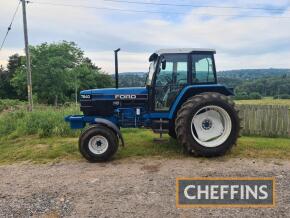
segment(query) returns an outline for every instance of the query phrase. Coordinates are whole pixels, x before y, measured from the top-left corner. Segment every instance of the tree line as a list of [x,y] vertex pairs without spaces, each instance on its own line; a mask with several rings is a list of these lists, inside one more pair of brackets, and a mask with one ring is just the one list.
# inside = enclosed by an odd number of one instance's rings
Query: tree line
[[237,99],[259,99],[263,97],[270,96],[281,99],[290,99],[290,75],[285,74],[281,76],[274,76],[249,80],[245,80],[238,78],[220,78],[219,81],[221,83],[234,88],[235,93]]
[[[64,41],[59,43],[43,43],[40,45],[30,47],[32,72],[33,90],[33,97],[36,102],[47,104],[60,104],[75,100],[75,94],[82,90],[94,88],[99,88],[112,87],[113,83],[112,77],[104,72],[87,57],[84,56],[84,52],[73,42]],[[14,54],[8,59],[7,69],[0,67],[0,98],[5,99],[16,99],[27,100],[27,84],[26,61],[25,56]]]
[[[273,69],[262,71],[264,70],[241,70],[229,71],[228,75],[226,70],[222,73],[218,72],[218,83],[223,84],[234,89],[236,95],[235,99],[261,99],[262,97],[271,96],[275,98],[286,99],[290,99],[290,74],[287,74],[290,70],[284,69],[285,70],[277,69],[278,70]],[[125,73],[119,75],[119,87],[135,87],[144,86],[147,74],[145,73]],[[236,76],[233,72],[237,73],[241,77],[236,77]],[[261,74],[265,77],[259,75],[260,72],[265,72]],[[251,72],[252,74],[248,73]]]
[[127,73],[120,73],[119,76],[119,87],[144,87],[145,85],[146,80],[147,76],[147,73],[134,72],[131,72]]
[[[110,75],[106,73],[99,67],[94,64],[74,42],[63,41],[58,43],[43,43],[39,45],[30,47],[32,67],[33,95],[34,101],[44,104],[52,104],[56,105],[74,101],[80,90],[99,88],[114,87],[114,75]],[[218,82],[234,88],[237,99],[257,99],[266,96],[272,96],[275,98],[290,98],[290,69],[252,69],[250,70],[240,70],[224,71],[218,72]],[[27,87],[26,60],[25,56],[15,54],[9,57],[8,63],[6,68],[0,66],[0,99],[14,99],[27,100]],[[144,86],[147,74],[142,72],[137,72],[133,73],[121,73],[119,76],[119,87],[140,87]]]

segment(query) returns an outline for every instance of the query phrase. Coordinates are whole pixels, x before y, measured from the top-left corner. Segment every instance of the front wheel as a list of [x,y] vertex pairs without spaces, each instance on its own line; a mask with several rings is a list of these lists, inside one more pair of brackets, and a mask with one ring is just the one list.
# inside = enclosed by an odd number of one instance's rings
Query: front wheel
[[240,126],[240,122],[237,111],[233,102],[228,97],[218,93],[204,93],[195,96],[187,100],[182,106],[178,112],[175,125],[178,140],[184,147],[189,152],[193,151],[201,156],[217,156],[225,154],[229,150],[230,150],[235,143],[239,135]]
[[91,162],[95,162],[106,161],[110,159],[116,152],[118,149],[118,138],[116,134],[110,129],[105,126],[101,125],[94,125],[96,126],[92,126],[82,133],[79,139],[79,149],[84,158]]

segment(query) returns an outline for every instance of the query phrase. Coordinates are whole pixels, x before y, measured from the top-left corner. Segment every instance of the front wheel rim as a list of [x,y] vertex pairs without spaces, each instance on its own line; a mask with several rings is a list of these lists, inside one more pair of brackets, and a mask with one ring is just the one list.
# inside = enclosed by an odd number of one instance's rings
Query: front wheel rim
[[194,115],[191,122],[191,133],[194,139],[201,145],[205,147],[210,147],[208,148],[216,147],[222,144],[227,140],[231,133],[232,125],[231,118],[226,110],[219,106],[214,105],[211,105],[200,108]]
[[89,149],[93,154],[100,155],[106,152],[108,148],[109,144],[107,139],[103,136],[99,135],[95,135],[97,136],[93,136],[89,141],[88,146]]

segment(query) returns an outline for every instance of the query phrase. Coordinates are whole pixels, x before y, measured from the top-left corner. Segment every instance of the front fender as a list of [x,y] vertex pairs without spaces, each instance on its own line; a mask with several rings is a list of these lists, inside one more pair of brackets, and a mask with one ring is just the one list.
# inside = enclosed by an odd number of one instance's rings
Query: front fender
[[95,120],[94,124],[101,124],[106,126],[115,132],[120,139],[123,147],[124,145],[124,140],[121,132],[119,128],[112,122],[106,119],[100,118],[95,118],[94,122]]
[[122,146],[124,146],[124,140],[121,132],[117,125],[111,121],[107,119],[101,118],[96,118],[92,116],[76,115],[70,115],[65,117],[65,121],[70,123],[70,127],[73,129],[77,129],[84,128],[86,125],[86,123],[89,123],[90,125],[99,124],[103,125],[109,128],[114,132],[115,132],[121,141],[122,142]]
[[234,95],[233,91],[222,85],[218,84],[208,84],[204,85],[192,85],[184,87],[180,92],[176,98],[173,104],[170,109],[169,115],[169,119],[174,119],[177,113],[177,112],[183,103],[189,98],[195,95],[206,92],[216,92],[227,96]]

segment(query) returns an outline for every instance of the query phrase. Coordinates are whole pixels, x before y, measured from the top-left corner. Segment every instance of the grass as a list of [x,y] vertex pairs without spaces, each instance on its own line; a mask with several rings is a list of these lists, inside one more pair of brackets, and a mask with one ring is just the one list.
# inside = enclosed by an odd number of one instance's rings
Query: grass
[[[6,100],[1,102],[3,110],[0,113],[0,164],[19,162],[26,161],[38,163],[44,163],[53,161],[68,160],[83,160],[78,150],[78,137],[81,131],[75,131],[70,129],[68,124],[64,120],[64,115],[75,114],[80,114],[79,109],[73,106],[63,107],[58,108],[46,106],[38,105],[32,113],[28,113],[23,107],[18,107],[18,102]],[[131,157],[150,157],[155,156],[181,158],[187,157],[182,152],[181,148],[176,141],[165,135],[165,142],[154,142],[153,138],[159,136],[154,134],[150,130],[130,129],[124,129],[122,130],[126,145],[124,148],[120,148],[115,158],[119,159],[123,159]],[[274,158],[290,159],[290,139],[253,137],[243,137],[239,139],[238,144],[226,157]],[[237,101],[238,104],[277,104],[290,105],[290,100],[275,100],[267,98],[260,100],[245,100]]]
[[238,104],[242,104],[255,105],[285,105],[290,107],[290,99],[277,99],[269,98],[269,97],[267,98],[260,99],[254,100],[238,100],[234,101]]
[[6,137],[7,138],[12,138],[25,136],[29,135],[33,135],[37,134],[41,137],[60,136],[76,136],[80,133],[74,131],[70,129],[69,125],[64,121],[64,116],[72,114],[79,114],[79,108],[74,107],[70,106],[57,108],[49,106],[37,106],[34,111],[29,113],[24,109],[18,109],[6,112],[0,113],[0,138]]
[[[0,164],[8,164],[18,162],[26,161],[34,163],[40,163],[55,162],[63,160],[83,160],[78,150],[78,141],[77,137],[64,137],[54,136],[47,138],[42,138],[36,135],[29,136],[24,136],[20,138],[12,139],[0,139]],[[117,159],[125,159],[131,157],[149,157],[156,156],[170,158],[184,158],[187,156],[182,153],[182,150],[175,140],[165,136],[166,141],[157,143],[153,141],[153,138],[159,136],[154,134],[150,130],[130,129],[123,129],[123,133],[125,140],[125,148],[120,148],[115,157]],[[242,158],[267,158],[290,159],[290,139],[253,137],[241,137],[238,142],[238,146],[235,146],[230,153],[225,156],[225,158],[237,157]]]
[[25,109],[27,107],[27,103],[26,102],[15,99],[0,99],[0,113],[4,111],[10,111],[20,109]]

